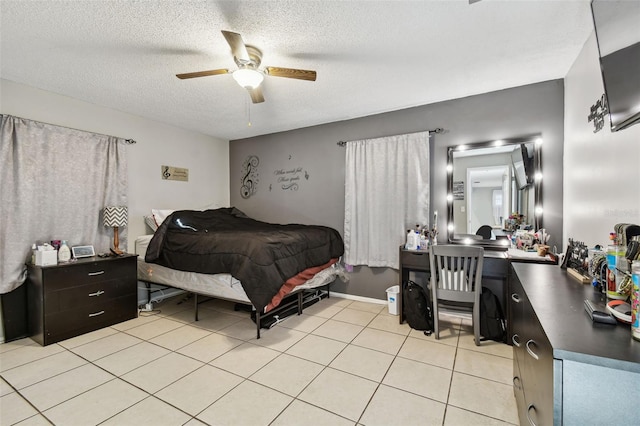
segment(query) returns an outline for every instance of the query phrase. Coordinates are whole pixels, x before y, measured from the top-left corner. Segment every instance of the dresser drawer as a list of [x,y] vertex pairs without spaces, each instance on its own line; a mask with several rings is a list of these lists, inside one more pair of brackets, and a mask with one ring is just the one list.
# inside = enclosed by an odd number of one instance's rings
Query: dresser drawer
[[70,287],[56,291],[52,291],[45,293],[44,297],[45,311],[50,314],[75,308],[81,306],[91,306],[99,304],[111,299],[115,299],[130,294],[137,294],[136,282],[128,278],[122,278],[105,281],[102,281],[74,287]]
[[45,315],[44,322],[44,341],[48,344],[114,324],[137,317],[137,294],[133,293],[119,298],[108,300],[88,306],[80,306],[73,309]]
[[128,258],[115,260],[108,262],[100,261],[90,262],[74,265],[67,265],[64,267],[54,267],[43,270],[44,280],[47,284],[44,288],[45,293],[76,286],[81,283],[86,285],[104,281],[109,281],[126,277],[130,277],[132,272],[135,274],[135,258]]
[[415,269],[429,270],[429,251],[401,251],[401,257],[400,262],[403,267],[409,267]]

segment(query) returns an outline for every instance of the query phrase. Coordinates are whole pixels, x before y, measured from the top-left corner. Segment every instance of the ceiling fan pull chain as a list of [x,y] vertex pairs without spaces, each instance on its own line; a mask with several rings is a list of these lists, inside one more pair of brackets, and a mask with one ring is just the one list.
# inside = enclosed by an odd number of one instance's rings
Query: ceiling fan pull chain
[[248,123],[248,127],[250,127],[252,126],[251,119],[251,104],[247,99],[246,102],[247,107]]

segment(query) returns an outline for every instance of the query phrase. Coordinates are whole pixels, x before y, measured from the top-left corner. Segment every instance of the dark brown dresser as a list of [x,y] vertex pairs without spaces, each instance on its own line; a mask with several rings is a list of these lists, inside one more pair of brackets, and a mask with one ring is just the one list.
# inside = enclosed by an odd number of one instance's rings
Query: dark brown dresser
[[137,301],[136,254],[123,256],[102,258],[94,257],[51,266],[28,265],[27,293],[29,333],[32,339],[44,346],[137,317]]

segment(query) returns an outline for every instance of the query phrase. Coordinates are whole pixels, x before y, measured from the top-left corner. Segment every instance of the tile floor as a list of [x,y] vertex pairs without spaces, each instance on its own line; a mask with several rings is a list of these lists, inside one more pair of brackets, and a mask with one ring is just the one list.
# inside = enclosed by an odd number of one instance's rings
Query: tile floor
[[306,308],[302,316],[292,316],[255,339],[255,326],[246,312],[234,311],[232,303],[214,300],[201,304],[200,321],[194,323],[192,305],[177,297],[155,306],[159,312],[142,314],[139,318],[42,348],[29,338],[0,345],[0,423],[4,425],[204,425],[472,425],[519,424],[511,385],[512,347],[494,342],[485,342],[479,347],[474,346],[472,331],[466,320],[448,316],[439,341],[398,323],[398,317],[387,314],[387,306],[331,297]]

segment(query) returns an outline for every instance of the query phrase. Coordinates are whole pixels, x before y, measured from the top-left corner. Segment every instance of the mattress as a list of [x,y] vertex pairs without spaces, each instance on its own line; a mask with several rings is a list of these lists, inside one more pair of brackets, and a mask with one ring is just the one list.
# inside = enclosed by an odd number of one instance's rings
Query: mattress
[[[156,264],[144,262],[144,256],[152,235],[144,235],[135,239],[135,252],[138,256],[137,273],[138,280],[167,285],[200,294],[249,304],[251,303],[242,286],[241,282],[228,273],[214,274],[206,274],[176,270]],[[338,275],[347,281],[344,268],[337,263],[319,272],[302,284],[296,286],[295,291],[315,288],[327,285],[334,281]]]
[[152,235],[144,235],[135,239],[135,253],[139,255],[138,259],[137,270],[138,280],[172,286],[200,294],[222,298],[249,304],[250,302],[239,280],[235,279],[232,275],[224,273],[222,274],[203,274],[176,270],[156,264],[144,262],[144,256]]

